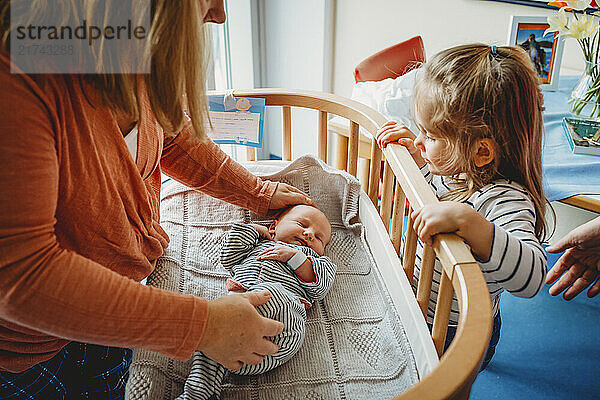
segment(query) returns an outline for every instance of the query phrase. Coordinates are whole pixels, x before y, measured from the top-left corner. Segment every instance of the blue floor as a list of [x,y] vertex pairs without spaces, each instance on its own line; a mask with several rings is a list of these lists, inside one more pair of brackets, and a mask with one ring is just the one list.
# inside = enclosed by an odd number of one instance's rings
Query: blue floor
[[[600,399],[600,295],[590,300],[584,293],[569,302],[564,301],[561,297],[553,297],[548,294],[548,285],[533,299],[517,298],[507,293],[503,293],[501,303],[502,327],[500,340],[494,358],[485,371],[480,373],[473,386],[471,396],[472,400],[517,399],[535,400],[540,399],[562,399],[577,400]],[[548,264],[552,265],[557,257],[551,255]]]

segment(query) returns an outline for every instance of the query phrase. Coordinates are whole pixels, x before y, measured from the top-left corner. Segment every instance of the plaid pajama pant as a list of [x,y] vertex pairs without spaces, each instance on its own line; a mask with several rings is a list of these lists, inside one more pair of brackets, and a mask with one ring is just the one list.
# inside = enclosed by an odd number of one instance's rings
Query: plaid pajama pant
[[52,358],[20,373],[13,373],[0,371],[0,400],[35,400],[106,399],[115,400],[124,398],[125,385],[131,360],[132,350],[120,348],[95,345],[75,342],[71,342]]

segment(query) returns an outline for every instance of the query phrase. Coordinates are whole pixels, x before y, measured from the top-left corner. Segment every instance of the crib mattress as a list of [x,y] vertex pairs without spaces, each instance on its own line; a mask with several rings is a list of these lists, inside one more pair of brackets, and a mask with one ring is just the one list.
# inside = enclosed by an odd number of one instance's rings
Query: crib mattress
[[[223,390],[223,399],[339,399],[390,398],[398,395],[415,384],[437,364],[434,348],[407,280],[392,268],[380,269],[378,263],[399,264],[377,214],[365,195],[362,199],[359,183],[348,174],[335,170],[311,156],[304,156],[282,169],[276,165],[254,164],[250,170],[269,179],[287,182],[307,192],[331,220],[333,237],[325,252],[338,267],[334,285],[324,300],[317,302],[308,310],[306,339],[302,348],[288,363],[273,371],[256,377],[243,377],[230,374]],[[219,262],[220,241],[233,223],[242,221],[269,224],[272,219],[260,216],[192,190],[171,180],[163,186],[161,209],[161,223],[171,238],[170,246],[159,260],[156,269],[148,278],[148,284],[165,289],[214,299],[226,294],[225,281],[229,275]],[[172,360],[160,354],[141,349],[134,352],[127,389],[127,399],[173,399],[181,393],[192,363]]]

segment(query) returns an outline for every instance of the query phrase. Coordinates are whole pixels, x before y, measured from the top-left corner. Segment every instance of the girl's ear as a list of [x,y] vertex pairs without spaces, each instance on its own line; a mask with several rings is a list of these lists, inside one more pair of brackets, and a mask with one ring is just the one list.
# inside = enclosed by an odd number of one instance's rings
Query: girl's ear
[[474,157],[474,162],[477,167],[482,167],[489,164],[494,161],[495,157],[495,149],[493,140],[489,138],[482,138],[484,139],[479,139],[476,147],[476,151]]

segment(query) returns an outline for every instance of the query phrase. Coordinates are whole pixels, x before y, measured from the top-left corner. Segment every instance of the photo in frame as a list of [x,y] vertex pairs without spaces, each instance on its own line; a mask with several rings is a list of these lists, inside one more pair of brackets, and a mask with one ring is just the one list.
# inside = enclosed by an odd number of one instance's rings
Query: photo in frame
[[552,9],[556,9],[556,7],[554,6],[549,5],[547,0],[488,0],[490,1],[501,2],[519,5],[535,7],[541,8]]
[[557,32],[550,32],[544,35],[545,30],[549,27],[546,17],[532,16],[512,16],[511,21],[508,39],[508,45],[522,47],[528,54],[537,72],[540,79],[540,85],[543,90],[557,90],[558,84],[560,67],[564,45],[564,37],[560,37]]

